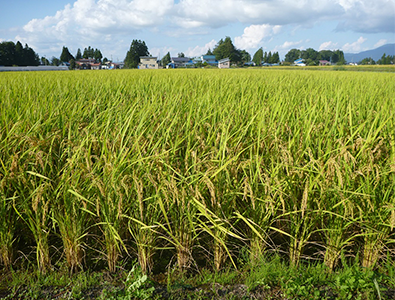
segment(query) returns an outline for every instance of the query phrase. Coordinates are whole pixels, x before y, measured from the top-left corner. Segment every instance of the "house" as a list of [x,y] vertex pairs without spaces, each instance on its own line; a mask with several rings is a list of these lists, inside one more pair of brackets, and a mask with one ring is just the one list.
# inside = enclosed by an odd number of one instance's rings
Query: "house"
[[117,65],[117,68],[122,69],[123,69],[125,64],[123,63],[125,62],[117,62],[113,64]]
[[101,63],[92,63],[91,65],[90,63],[90,68],[93,70],[100,70],[102,67]]
[[245,66],[249,67],[257,65],[252,61],[248,62],[245,62],[244,65]]
[[157,61],[157,57],[143,56],[141,56],[140,59],[140,63],[138,67],[140,69],[159,69],[159,65]]
[[299,59],[294,61],[294,65],[299,66],[306,66],[305,62],[304,64],[305,60],[301,58]]
[[112,70],[115,69],[120,69],[121,67],[119,63],[110,62],[106,65],[109,67],[107,68]]
[[229,58],[225,58],[218,61],[218,68],[222,69],[226,68],[230,68],[230,60]]
[[217,65],[217,61],[216,60],[215,55],[202,55],[201,58],[201,62],[204,63],[206,62],[207,64],[212,65]]
[[169,64],[171,68],[173,68],[186,67],[191,60],[190,58],[186,57],[172,57],[171,59],[171,63]]
[[96,63],[95,59],[81,59],[77,61],[76,62],[76,63],[79,67],[79,69],[91,69],[91,65]]
[[331,63],[329,61],[325,60],[319,60],[319,66],[322,66],[331,65]]
[[78,63],[82,63],[89,64],[96,63],[96,60],[94,59],[81,59],[76,62]]

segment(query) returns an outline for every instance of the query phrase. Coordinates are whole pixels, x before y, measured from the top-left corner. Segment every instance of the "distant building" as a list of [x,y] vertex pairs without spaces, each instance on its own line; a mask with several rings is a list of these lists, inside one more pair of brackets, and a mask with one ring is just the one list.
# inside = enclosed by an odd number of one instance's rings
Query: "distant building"
[[92,63],[91,65],[90,63],[90,68],[93,70],[100,70],[102,67],[101,63]]
[[250,62],[246,62],[245,61],[244,66],[252,67],[250,66],[255,66],[256,65],[255,62],[251,61]]
[[91,69],[91,65],[96,63],[96,60],[94,59],[81,59],[77,61],[76,60],[76,65],[77,64],[79,69]]
[[110,62],[107,64],[109,69],[113,70],[114,69],[119,69],[123,68],[124,64],[122,63],[123,64],[112,62]]
[[94,59],[81,59],[76,62],[81,63],[89,64],[96,63],[96,60]]
[[218,61],[218,68],[222,69],[226,68],[230,68],[230,60],[229,58],[225,58]]
[[157,61],[157,57],[143,56],[141,56],[140,59],[140,63],[138,67],[140,69],[159,69],[159,65]]
[[191,61],[191,59],[187,57],[172,57],[171,59],[171,63],[169,64],[171,68],[187,67],[187,66]]
[[8,66],[0,66],[0,72],[13,71],[65,71],[70,69],[66,66],[46,66],[42,65],[40,66],[14,66],[16,67]]
[[305,60],[301,58],[299,59],[294,61],[294,65],[299,66],[306,66],[305,61]]
[[331,65],[331,63],[329,61],[325,60],[319,60],[319,65],[322,66]]
[[205,62],[209,64],[210,65],[217,65],[217,61],[216,60],[215,55],[202,55],[201,58],[202,63],[206,63]]

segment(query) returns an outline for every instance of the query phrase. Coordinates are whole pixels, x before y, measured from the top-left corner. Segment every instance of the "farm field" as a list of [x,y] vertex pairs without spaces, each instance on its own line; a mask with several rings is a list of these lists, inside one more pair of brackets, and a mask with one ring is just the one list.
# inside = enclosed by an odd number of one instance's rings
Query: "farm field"
[[[395,212],[395,74],[388,72],[319,72],[311,70],[237,69],[233,70],[143,70],[2,73],[0,77],[0,264],[3,274],[33,269],[44,275],[61,270],[73,274],[88,270],[107,271],[112,274],[130,267],[133,261],[143,275],[195,272],[205,269],[215,273],[259,265],[263,258],[278,256],[291,268],[302,268],[318,263],[329,275],[349,265],[390,276],[394,266]],[[384,287],[395,290],[394,281]]]

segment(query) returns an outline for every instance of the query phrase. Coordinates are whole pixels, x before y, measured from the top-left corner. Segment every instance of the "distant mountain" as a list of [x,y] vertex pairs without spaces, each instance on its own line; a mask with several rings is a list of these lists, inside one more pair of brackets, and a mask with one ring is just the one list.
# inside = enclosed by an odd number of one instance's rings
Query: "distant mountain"
[[380,59],[384,53],[387,55],[395,55],[395,44],[387,44],[372,50],[369,50],[358,53],[346,53],[344,54],[346,62],[360,62],[362,59],[371,57],[372,59],[376,61]]

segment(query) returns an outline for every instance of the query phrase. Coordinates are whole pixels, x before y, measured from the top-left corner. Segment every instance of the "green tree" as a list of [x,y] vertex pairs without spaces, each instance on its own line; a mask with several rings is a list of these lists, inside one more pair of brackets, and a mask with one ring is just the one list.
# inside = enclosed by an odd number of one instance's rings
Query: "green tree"
[[0,65],[10,66],[15,65],[20,65],[25,66],[29,65],[31,66],[35,66],[39,65],[40,60],[38,56],[26,43],[24,48],[19,41],[15,44],[12,42],[4,42],[0,43]]
[[90,59],[88,58],[93,59],[94,57],[94,50],[95,49],[91,48],[91,46],[88,46],[88,48],[84,48],[83,57],[85,59]]
[[298,49],[291,49],[285,56],[285,61],[288,62],[292,63],[296,60],[300,58],[301,58],[301,51]]
[[263,58],[263,63],[268,63],[268,55],[266,51],[265,52]]
[[339,50],[335,50],[333,53],[332,58],[332,63],[339,64],[337,65],[342,65],[346,63],[344,56],[344,55],[343,51]]
[[101,62],[101,61],[103,57],[101,51],[99,49],[95,49],[94,52],[94,53],[93,57],[96,61]]
[[11,66],[15,64],[16,60],[16,48],[14,42],[10,41],[8,42],[2,42],[0,45],[0,65],[9,66]]
[[316,61],[311,59],[312,58],[309,58],[305,60],[305,64],[308,66],[313,66],[317,65],[317,62]]
[[272,56],[272,63],[279,63],[280,61],[279,53],[278,52],[274,52]]
[[50,63],[47,58],[43,57],[41,57],[41,64],[44,65],[50,65]]
[[169,51],[162,59],[161,62],[163,67],[164,66],[165,66],[171,62],[171,58],[170,53]]
[[69,51],[67,47],[63,46],[62,52],[60,56],[60,61],[63,62],[68,62],[72,59],[74,59],[74,58]]
[[29,47],[28,44],[25,44],[25,46],[23,50],[23,56],[24,60],[23,61],[23,65],[36,66],[40,65],[39,64],[39,57],[32,48]]
[[267,56],[267,63],[271,64],[272,62],[272,54],[270,50]]
[[18,41],[15,45],[15,60],[14,64],[19,66],[23,65],[27,65],[27,63],[25,63],[26,58],[25,56],[24,49],[21,43]]
[[370,56],[369,58],[365,58],[358,64],[367,65],[374,65],[375,63],[375,62]]
[[302,51],[301,54],[301,58],[306,59],[304,60],[310,59],[315,62],[317,63],[318,62],[318,58],[319,54],[317,51],[312,48],[308,48],[308,49]]
[[256,66],[260,66],[262,64],[263,58],[263,51],[262,47],[258,49],[255,53],[252,60],[255,64]]
[[61,63],[60,59],[56,58],[57,57],[52,57],[51,61],[51,65],[55,66],[59,66]]
[[75,59],[75,60],[79,61],[78,60],[82,59],[82,54],[80,48],[78,48],[77,53]]
[[333,52],[329,50],[323,50],[319,51],[318,59],[321,60],[333,61],[332,60]]
[[395,63],[394,62],[394,56],[388,55],[387,55],[384,53],[381,58],[377,61],[377,64],[383,65],[387,65]]
[[225,40],[221,39],[216,46],[213,51],[213,53],[215,56],[217,60],[219,60],[225,58],[229,58],[231,62],[236,63],[241,62],[241,51],[237,50],[233,44],[230,37],[226,37]]
[[180,53],[178,53],[178,57],[180,58],[184,58],[185,56],[186,55],[182,52]]
[[74,70],[76,67],[76,63],[74,59],[72,59],[70,60],[70,64],[69,68],[70,70]]
[[204,55],[214,55],[211,49],[209,48],[206,54]]
[[140,57],[143,56],[148,56],[149,54],[148,48],[145,43],[144,41],[138,40],[133,40],[130,47],[129,51],[128,51],[124,60],[125,66],[125,68],[137,68],[138,65],[140,61]]
[[245,50],[241,50],[240,53],[241,57],[241,61],[243,65],[244,64],[247,63],[251,61],[251,55]]

